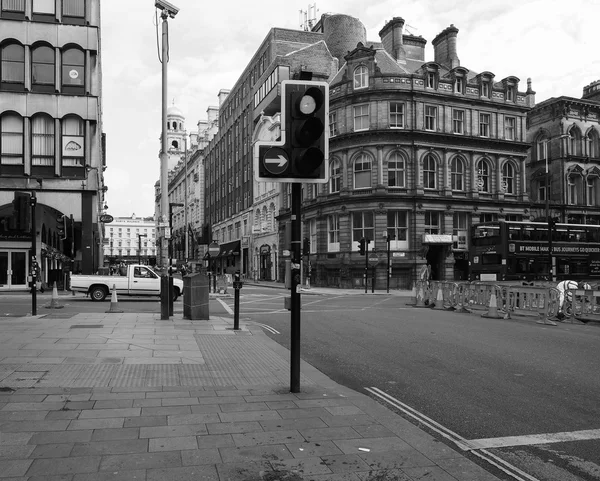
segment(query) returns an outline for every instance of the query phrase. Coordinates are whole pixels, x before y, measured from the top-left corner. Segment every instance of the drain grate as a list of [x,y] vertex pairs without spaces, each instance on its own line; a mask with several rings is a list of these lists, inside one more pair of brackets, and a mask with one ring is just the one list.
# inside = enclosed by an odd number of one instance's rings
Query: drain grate
[[72,325],[71,324],[70,329],[83,328],[101,328],[105,327],[101,324],[85,324],[81,325]]

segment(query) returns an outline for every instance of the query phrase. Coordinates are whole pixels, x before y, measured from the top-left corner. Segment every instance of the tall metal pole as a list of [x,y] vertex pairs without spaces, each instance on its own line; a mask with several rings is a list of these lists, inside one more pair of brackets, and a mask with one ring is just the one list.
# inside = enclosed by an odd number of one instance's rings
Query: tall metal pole
[[300,322],[301,298],[300,294],[301,280],[300,276],[301,270],[301,208],[302,196],[300,183],[295,182],[291,184],[292,188],[291,236],[291,254],[292,258],[291,267],[291,319],[290,342],[290,392],[295,393],[300,392]]
[[163,225],[168,221],[167,217],[169,208],[168,190],[168,163],[167,130],[167,71],[169,51],[168,38],[168,14],[164,9],[161,14],[162,24],[162,115],[161,146],[160,158],[161,176],[160,175],[161,197],[161,216]]
[[188,135],[186,130],[184,140],[185,144],[184,159],[185,168],[184,173],[185,173],[184,184],[184,209],[185,249],[185,261],[187,264],[189,258],[188,233],[188,174],[187,163],[188,165],[188,151],[187,147]]
[[391,272],[390,253],[390,244],[391,238],[389,234],[386,236],[387,244],[387,270],[386,268],[387,274],[387,292],[389,295],[390,283]]
[[552,250],[553,246],[552,239],[552,224],[549,207],[549,197],[550,193],[549,186],[549,161],[548,157],[549,153],[548,144],[551,140],[547,138],[544,142],[545,173],[546,171],[545,182],[545,210],[548,233],[548,259],[549,279],[556,282],[556,278],[553,265],[553,259]]
[[37,200],[35,191],[33,191],[30,198],[31,218],[31,238],[32,248],[30,260],[31,265],[30,270],[32,273],[32,316],[37,315],[37,277],[36,279],[37,269],[33,269],[34,266],[33,261],[37,262],[36,221],[36,208]]

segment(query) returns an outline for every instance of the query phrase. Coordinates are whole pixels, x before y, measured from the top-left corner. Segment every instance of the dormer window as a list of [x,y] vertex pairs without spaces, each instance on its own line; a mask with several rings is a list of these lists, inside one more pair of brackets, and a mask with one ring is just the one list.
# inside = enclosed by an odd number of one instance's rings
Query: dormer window
[[508,87],[507,85],[506,96],[506,100],[509,101],[514,101],[515,99],[515,86],[511,85],[509,85]]
[[354,71],[354,89],[359,89],[368,87],[368,69],[364,66],[358,66]]
[[426,87],[428,88],[435,89],[436,87],[436,80],[437,80],[435,72],[427,72],[426,79]]
[[483,81],[481,85],[481,96],[486,98],[490,98],[490,82],[488,81]]
[[465,85],[464,78],[462,77],[457,77],[455,81],[455,93],[458,93],[463,94],[464,92],[464,83]]

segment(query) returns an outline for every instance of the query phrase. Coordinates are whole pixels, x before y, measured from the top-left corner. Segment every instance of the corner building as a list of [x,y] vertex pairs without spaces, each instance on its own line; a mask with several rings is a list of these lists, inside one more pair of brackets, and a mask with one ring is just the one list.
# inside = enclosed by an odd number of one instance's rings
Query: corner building
[[[433,38],[434,60],[425,60],[426,39],[403,33],[404,19],[395,16],[380,30],[380,42],[355,40],[352,48],[338,54],[341,67],[330,83],[329,155],[331,179],[327,185],[305,186],[303,205],[304,237],[311,239],[306,273],[316,285],[347,287],[365,286],[365,262],[369,267],[366,281],[370,287],[374,277],[376,290],[386,288],[389,264],[390,288],[410,289],[421,266],[429,263],[432,268],[432,278],[438,280],[466,279],[468,275],[469,228],[474,222],[504,219],[522,220],[529,206],[525,163],[529,146],[526,140],[526,116],[535,101],[530,85],[523,92],[517,77],[497,79],[491,71],[476,72],[460,64],[457,45],[458,29],[452,25]],[[346,31],[337,17],[323,16],[314,29],[327,37],[329,42]],[[363,238],[370,240],[368,261],[358,253],[358,242]],[[285,203],[279,221],[289,223],[289,204]],[[284,186],[284,199],[289,199],[290,186]]]
[[[281,80],[298,79],[310,71],[313,80],[327,80],[330,85],[329,156],[331,178],[328,184],[304,184],[302,205],[303,237],[310,239],[310,253],[304,257],[304,273],[314,285],[350,288],[362,287],[374,277],[376,289],[386,288],[389,261],[390,288],[410,289],[422,265],[431,264],[433,280],[467,279],[468,271],[468,231],[473,222],[507,219],[521,220],[529,212],[525,162],[529,147],[526,137],[526,115],[536,101],[529,82],[525,91],[515,76],[497,79],[491,71],[474,72],[459,62],[457,43],[458,29],[451,25],[433,39],[434,60],[425,60],[426,39],[404,33],[404,20],[396,16],[382,27],[379,42],[366,40],[366,30],[360,20],[346,15],[323,15],[310,32],[272,29],[220,109],[220,129],[207,159],[207,219],[218,242],[241,242],[241,258],[224,256],[223,269],[237,269],[261,279],[283,281],[285,274],[284,254],[289,248],[291,225],[291,185],[283,183],[252,183],[251,141],[278,138]],[[359,254],[358,241],[363,238],[370,240],[368,259]],[[364,277],[366,262],[370,269]]]
[[[94,273],[103,263],[103,228],[97,219],[104,209],[104,140],[102,130],[101,105],[100,0],[59,0],[53,1],[11,0],[1,2],[0,11],[0,290],[26,289],[31,265],[31,255],[35,255],[41,269],[42,280],[51,285],[55,280],[61,287],[68,271]],[[23,230],[15,229],[12,202],[16,191],[37,195],[35,223],[32,227],[36,237],[36,252],[31,252],[30,226]],[[57,217],[64,215],[68,219],[66,236],[60,235]]]

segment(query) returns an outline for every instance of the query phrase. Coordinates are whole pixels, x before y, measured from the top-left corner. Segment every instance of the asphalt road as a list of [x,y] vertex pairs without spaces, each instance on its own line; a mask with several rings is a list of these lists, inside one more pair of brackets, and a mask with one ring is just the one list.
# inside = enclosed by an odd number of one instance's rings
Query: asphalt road
[[[477,315],[407,307],[407,299],[388,296],[319,296],[303,295],[301,317],[301,357],[341,384],[372,395],[366,388],[375,388],[421,413],[468,441],[515,436],[513,440],[499,439],[499,447],[491,451],[538,479],[562,481],[600,479],[600,377],[598,373],[600,324],[543,326],[530,319],[484,319]],[[240,318],[271,326],[264,331],[276,341],[289,348],[290,312],[283,309],[283,298],[288,292],[248,287],[242,290]],[[594,439],[554,443],[544,436],[538,444],[523,445],[525,436],[559,433],[578,438],[583,430],[597,430],[588,435]]]

